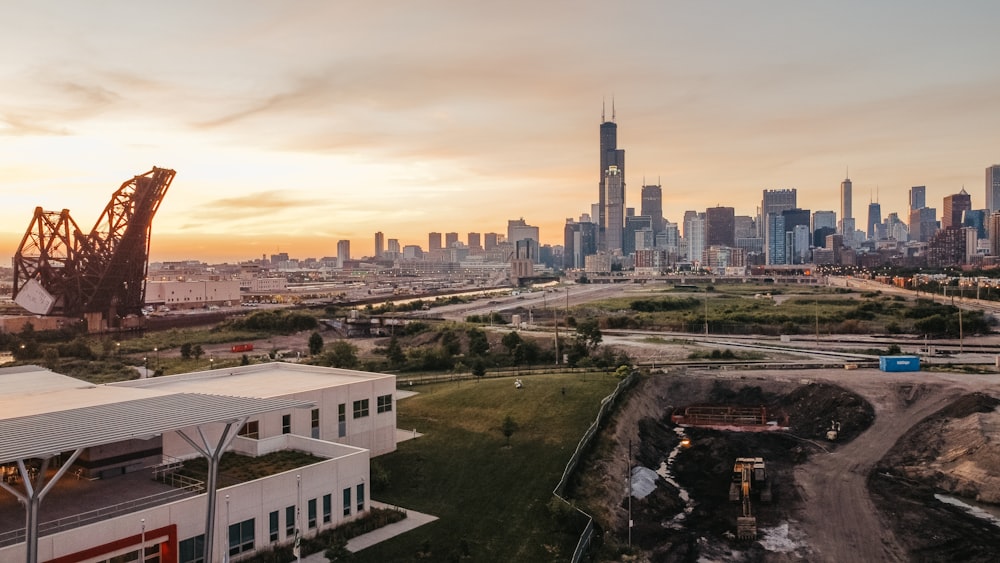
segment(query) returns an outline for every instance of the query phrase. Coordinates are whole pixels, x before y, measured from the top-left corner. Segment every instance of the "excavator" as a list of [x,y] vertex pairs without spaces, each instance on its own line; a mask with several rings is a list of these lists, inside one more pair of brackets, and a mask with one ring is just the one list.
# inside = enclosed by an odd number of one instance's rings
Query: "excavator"
[[755,540],[757,536],[756,516],[752,513],[751,494],[755,494],[761,502],[769,503],[772,499],[771,484],[766,472],[764,460],[760,457],[736,458],[734,466],[732,481],[730,485],[729,498],[731,502],[741,502],[741,514],[737,518],[737,538],[741,540]]

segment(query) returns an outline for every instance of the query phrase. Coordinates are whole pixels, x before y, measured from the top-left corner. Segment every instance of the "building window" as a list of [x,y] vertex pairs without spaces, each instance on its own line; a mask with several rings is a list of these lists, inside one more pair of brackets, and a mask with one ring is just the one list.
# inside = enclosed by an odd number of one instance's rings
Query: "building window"
[[383,413],[392,411],[392,402],[393,398],[391,394],[387,395],[377,396],[377,413]]
[[291,414],[286,414],[282,416],[282,434],[287,434],[291,433]]
[[320,435],[320,426],[319,422],[320,418],[320,413],[319,409],[312,409],[311,414],[311,437],[315,439],[319,439]]
[[178,563],[205,563],[204,548],[204,534],[180,541],[178,547]]
[[369,416],[369,399],[362,399],[364,400],[353,401],[353,418],[356,419]]
[[342,438],[346,436],[347,419],[346,418],[346,404],[338,404],[338,437]]
[[285,508],[285,513],[286,527],[285,529],[286,533],[286,538],[290,538],[294,536],[295,530],[295,506],[289,506]]
[[346,487],[343,491],[343,516],[350,516],[351,512],[351,489]]
[[357,512],[360,513],[364,511],[365,499],[365,487],[364,483],[362,483],[357,485]]
[[252,518],[242,522],[230,525],[229,528],[229,555],[236,555],[247,552],[253,551],[254,547],[255,520]]
[[330,523],[332,520],[332,494],[327,494],[323,496],[323,523]]
[[259,439],[259,421],[249,421],[242,426],[239,430],[238,435],[244,437],[254,439]]
[[279,540],[279,511],[273,511],[269,513],[269,542],[275,542]]
[[316,527],[317,521],[317,499],[309,499],[307,506],[308,528],[312,529]]

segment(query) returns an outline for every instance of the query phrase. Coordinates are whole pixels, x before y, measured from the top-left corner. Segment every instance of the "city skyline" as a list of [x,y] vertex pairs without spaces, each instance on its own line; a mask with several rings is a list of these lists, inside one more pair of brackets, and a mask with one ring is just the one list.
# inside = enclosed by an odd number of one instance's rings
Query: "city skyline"
[[153,223],[151,260],[239,261],[285,251],[301,257],[335,256],[338,241],[350,240],[354,256],[372,256],[376,231],[403,244],[426,244],[428,232],[503,232],[507,220],[519,218],[539,227],[543,244],[562,244],[564,221],[590,212],[597,195],[593,167],[598,158],[602,105],[619,126],[616,146],[628,152],[625,205],[639,210],[641,185],[661,185],[664,218],[682,224],[684,211],[724,206],[754,217],[763,190],[795,188],[804,209],[840,211],[840,184],[850,170],[856,219],[877,189],[882,214],[908,212],[910,187],[926,186],[926,206],[942,210],[944,197],[967,190],[974,209],[984,208],[984,170],[1000,161],[996,130],[1000,132],[1000,76],[988,72],[1000,40],[990,29],[1000,7],[986,1],[950,6],[927,2],[747,5],[738,2],[629,4],[610,22],[604,3],[514,3],[484,7],[455,2],[346,7],[312,3],[257,5],[224,2],[205,7],[112,2],[91,6],[37,3],[10,9],[0,47],[19,55],[0,62],[5,87],[0,100],[0,193],[4,198],[0,243],[13,255],[37,205],[49,210],[70,209],[82,228],[89,230],[115,188],[155,165],[174,168],[178,175]]

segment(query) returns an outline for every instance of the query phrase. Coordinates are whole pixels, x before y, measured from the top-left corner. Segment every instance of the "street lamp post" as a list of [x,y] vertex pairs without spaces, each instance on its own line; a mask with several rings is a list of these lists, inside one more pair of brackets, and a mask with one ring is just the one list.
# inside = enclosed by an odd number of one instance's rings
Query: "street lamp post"
[[156,362],[154,366],[154,371],[159,369],[159,352],[158,347],[154,347],[154,351],[156,354]]
[[144,356],[143,358],[144,366],[144,370],[142,376],[144,378],[148,377],[148,358]]

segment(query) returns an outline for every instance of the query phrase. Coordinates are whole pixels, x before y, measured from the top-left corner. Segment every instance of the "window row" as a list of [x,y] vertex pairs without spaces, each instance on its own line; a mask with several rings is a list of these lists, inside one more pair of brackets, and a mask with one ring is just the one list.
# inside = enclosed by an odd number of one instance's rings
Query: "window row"
[[[259,421],[253,420],[245,423],[238,432],[238,436],[254,439],[260,439]],[[320,409],[311,409],[310,416],[310,436],[316,439],[320,438]],[[353,401],[353,418],[357,419],[369,416],[369,399]],[[377,413],[384,413],[393,411],[393,399],[392,394],[377,396]],[[346,404],[338,404],[338,437],[342,438],[346,436]],[[281,434],[291,434],[291,414],[284,414],[281,420]]]

